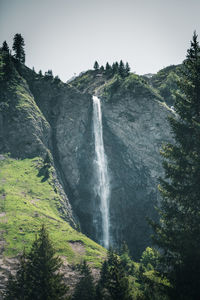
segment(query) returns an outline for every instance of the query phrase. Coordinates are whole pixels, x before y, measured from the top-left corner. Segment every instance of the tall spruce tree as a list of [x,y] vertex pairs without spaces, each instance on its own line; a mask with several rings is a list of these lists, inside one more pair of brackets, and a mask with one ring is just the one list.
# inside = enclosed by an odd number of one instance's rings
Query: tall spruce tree
[[73,300],[95,300],[95,288],[91,271],[89,267],[85,261],[81,264],[80,269],[81,277],[76,286],[74,292],[72,299]]
[[125,68],[124,64],[122,60],[120,60],[119,69],[119,74],[122,78],[125,77]]
[[15,277],[10,278],[8,282],[7,288],[5,292],[5,299],[8,300],[32,300],[30,299],[39,300],[58,300],[65,299],[65,295],[68,290],[63,282],[63,275],[59,273],[59,269],[61,265],[61,261],[59,257],[55,256],[55,251],[52,245],[47,232],[44,226],[42,226],[38,237],[36,237],[29,254],[24,257],[21,261],[19,268]]
[[10,53],[9,55],[9,50],[3,50],[2,58],[3,64],[2,68],[3,74],[3,81],[4,79],[6,83],[9,79],[11,79],[12,76],[14,72],[14,69],[12,59]]
[[119,72],[119,66],[118,62],[116,62],[112,64],[112,67],[113,75],[116,74],[120,73]]
[[172,287],[170,294],[172,299],[197,300],[200,294],[200,49],[196,33],[194,33],[190,48],[187,52],[186,59],[183,64],[182,78],[178,85],[180,90],[176,95],[175,107],[176,115],[170,118],[170,123],[174,138],[174,142],[166,144],[162,149],[161,154],[164,158],[165,179],[161,179],[159,188],[163,198],[159,211],[161,219],[160,224],[153,224],[155,232],[154,240],[162,250],[162,271],[170,280]]
[[26,256],[24,251],[21,257],[20,256],[19,264],[19,268],[15,276],[12,275],[11,274],[7,283],[6,289],[4,295],[4,300],[16,300],[14,299],[21,300],[29,300],[29,285],[27,281],[27,271]]
[[22,36],[23,35],[16,33],[18,34],[15,34],[13,41],[13,47],[12,47],[15,52],[15,58],[22,63],[25,63],[25,54],[24,47],[25,45],[24,40]]
[[103,263],[101,273],[101,277],[97,286],[97,299],[121,300],[131,300],[132,298],[130,294],[129,282],[119,256],[115,254],[111,249],[108,253],[108,259]]
[[129,62],[126,62],[125,69],[125,76],[129,76],[130,72],[130,67],[128,63]]
[[47,231],[43,225],[39,233],[38,238],[36,237],[31,250],[28,256],[28,260],[29,262],[27,270],[28,270],[28,279],[34,287],[31,291],[30,295],[30,299],[36,299],[47,300],[52,299],[56,300],[59,299],[63,299],[63,297],[66,293],[67,289],[63,281],[63,274],[59,273],[58,271],[61,266],[61,261],[59,257],[55,256],[55,251],[49,238]]
[[99,70],[99,65],[97,61],[95,61],[94,66],[94,68],[96,71]]
[[9,53],[9,49],[8,45],[6,41],[4,41],[2,45],[2,46],[1,50],[6,52]]
[[107,61],[106,66],[106,68],[105,68],[107,72],[111,70],[111,67],[109,63]]

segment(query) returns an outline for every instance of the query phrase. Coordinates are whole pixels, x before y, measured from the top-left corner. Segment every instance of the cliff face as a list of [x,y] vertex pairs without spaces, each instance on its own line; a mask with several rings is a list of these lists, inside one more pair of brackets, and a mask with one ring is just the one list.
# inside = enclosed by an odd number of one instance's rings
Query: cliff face
[[50,139],[51,131],[49,123],[47,122],[42,113],[36,104],[33,96],[26,81],[16,72],[15,79],[8,82],[6,86],[1,86],[1,100],[0,119],[0,153],[10,152],[13,157],[18,157],[22,158],[29,157],[33,157],[39,155],[43,156],[44,154],[50,146]]
[[155,207],[160,200],[159,194],[157,190],[158,179],[163,173],[161,158],[159,154],[159,150],[163,142],[169,141],[170,134],[167,122],[167,117],[170,112],[164,105],[155,98],[124,94],[123,97],[114,97],[114,103],[103,103],[104,127],[104,135],[106,150],[111,177],[111,236],[114,237],[114,243],[119,243],[125,240],[129,246],[133,255],[138,258],[141,250],[151,243],[150,235],[151,233],[147,218],[157,218]]
[[[138,77],[134,75],[129,78],[121,81],[118,79],[105,83],[103,79],[93,77],[92,81],[93,91],[88,90],[91,93],[96,91],[102,101],[103,128],[105,152],[107,156],[111,185],[110,212],[111,226],[111,242],[113,246],[119,246],[122,242],[126,241],[134,257],[138,258],[147,245],[151,244],[150,236],[151,232],[147,218],[157,219],[155,207],[161,201],[157,189],[158,179],[163,173],[161,158],[159,152],[162,143],[171,140],[167,118],[172,112],[155,92]],[[70,105],[70,115],[77,119],[76,128],[72,128],[70,121],[67,117],[67,110],[63,108],[58,124],[58,146],[61,160],[66,155],[66,166],[64,170],[65,175],[74,191],[73,204],[74,210],[77,214],[83,231],[97,241],[101,240],[101,218],[99,214],[99,204],[94,191],[95,184],[94,159],[94,140],[92,122],[92,98],[86,102],[81,101]],[[69,165],[69,155],[73,156],[74,163]],[[61,139],[65,131],[65,142]],[[78,140],[71,142],[73,136]],[[68,119],[68,124],[61,119]]]
[[154,206],[159,202],[159,195],[157,190],[158,178],[163,173],[159,151],[162,143],[170,140],[170,135],[167,117],[171,112],[154,90],[138,76],[132,75],[125,79],[117,77],[109,79],[103,75],[93,71],[88,72],[67,85],[53,79],[39,76],[24,66],[17,72],[18,84],[11,93],[7,90],[4,95],[10,102],[9,106],[5,106],[5,111],[0,113],[0,153],[9,152],[15,157],[23,157],[45,156],[48,150],[52,155],[56,173],[61,184],[60,188],[67,204],[67,208],[72,219],[71,203],[73,213],[83,232],[98,242],[101,240],[102,233],[101,226],[101,217],[99,207],[99,200],[96,196],[94,188],[96,184],[94,165],[94,136],[92,122],[92,94],[97,93],[102,102],[104,144],[108,162],[111,187],[110,208],[111,230],[111,244],[118,247],[125,240],[129,246],[132,254],[137,259],[147,245],[151,245],[150,236],[150,230],[146,218],[157,218]]
[[[132,253],[137,259],[146,246],[151,244],[150,236],[151,231],[146,218],[157,218],[155,207],[161,199],[157,190],[158,180],[163,172],[159,150],[163,142],[171,140],[167,118],[172,112],[161,100],[158,95],[136,76],[120,82],[106,82],[105,78],[101,78],[93,76],[87,84],[85,92],[93,93],[97,92],[102,101],[103,128],[105,151],[107,156],[111,185],[110,214],[111,222],[111,242],[113,246],[118,246],[125,240],[129,246]],[[65,178],[71,190],[71,203],[80,223],[82,231],[97,241],[101,240],[102,233],[101,226],[101,218],[99,210],[99,199],[96,198],[95,189],[96,182],[94,166],[94,136],[92,122],[92,97],[83,95],[80,99],[75,98],[63,103],[56,124],[56,136],[59,158]]]

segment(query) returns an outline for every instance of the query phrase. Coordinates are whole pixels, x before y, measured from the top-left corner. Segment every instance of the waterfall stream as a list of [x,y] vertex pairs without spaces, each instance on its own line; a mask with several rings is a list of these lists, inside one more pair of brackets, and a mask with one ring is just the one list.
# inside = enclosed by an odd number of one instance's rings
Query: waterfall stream
[[95,149],[95,166],[97,177],[96,190],[98,195],[100,199],[100,209],[102,224],[101,223],[102,229],[102,243],[105,248],[109,248],[109,204],[110,188],[108,172],[107,161],[106,155],[104,150],[103,133],[102,120],[101,103],[99,98],[93,95],[93,127],[94,131]]

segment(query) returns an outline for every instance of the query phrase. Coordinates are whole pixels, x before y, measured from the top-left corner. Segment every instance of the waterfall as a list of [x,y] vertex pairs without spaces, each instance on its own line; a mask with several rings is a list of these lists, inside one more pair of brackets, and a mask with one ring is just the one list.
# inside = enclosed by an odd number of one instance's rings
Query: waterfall
[[95,149],[95,166],[97,178],[96,189],[98,195],[100,199],[100,209],[102,224],[101,223],[102,229],[102,243],[105,248],[109,248],[109,204],[110,188],[108,172],[107,161],[106,155],[104,150],[103,133],[102,120],[101,103],[99,98],[93,95],[93,127],[94,131]]

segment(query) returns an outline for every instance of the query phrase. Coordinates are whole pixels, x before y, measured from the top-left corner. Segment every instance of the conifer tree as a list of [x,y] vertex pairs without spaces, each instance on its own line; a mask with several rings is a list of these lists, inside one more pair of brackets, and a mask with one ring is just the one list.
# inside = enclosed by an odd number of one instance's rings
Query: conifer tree
[[111,67],[107,61],[106,66],[106,71],[110,71]]
[[120,60],[119,69],[119,74],[122,78],[125,77],[125,68],[124,64],[122,60]]
[[56,300],[58,299],[62,299],[66,293],[67,289],[63,282],[63,276],[61,273],[57,272],[61,266],[61,261],[59,257],[55,256],[55,251],[49,239],[48,234],[43,224],[39,234],[38,238],[36,237],[31,250],[28,256],[29,263],[28,266],[28,275],[29,279],[34,287],[31,292],[30,299],[39,299],[43,300],[52,299]]
[[105,72],[106,76],[109,78],[112,74],[113,73],[112,68],[108,62],[106,63]]
[[95,288],[91,271],[89,267],[85,261],[81,264],[80,269],[81,277],[75,288],[75,290],[73,295],[72,300],[95,300]]
[[95,61],[94,65],[94,69],[97,70],[99,70],[99,65],[97,61]]
[[21,300],[29,300],[29,295],[28,297],[29,291],[29,285],[27,281],[27,271],[26,256],[24,251],[22,255],[20,258],[19,268],[17,271],[16,276],[12,276],[11,274],[7,283],[6,289],[4,295],[4,299],[7,300],[16,300],[14,299]]
[[1,49],[3,50],[1,51],[4,51],[8,53],[9,53],[9,49],[8,45],[6,41],[4,41]]
[[12,76],[14,72],[13,61],[12,63],[11,55],[10,55],[8,46],[6,42],[5,43],[4,41],[3,46],[1,49],[3,50],[2,55],[2,60],[3,64],[2,65],[3,77],[2,77],[5,82],[7,82]]
[[15,34],[13,41],[13,49],[15,52],[15,58],[22,63],[25,63],[25,54],[24,47],[25,45],[24,40],[22,36],[23,35],[16,33],[18,34]]
[[119,66],[118,62],[115,62],[115,64],[114,62],[112,66],[113,74],[117,74],[119,71]]
[[49,239],[48,234],[43,224],[38,236],[33,243],[32,247],[29,254],[24,257],[20,264],[16,277],[12,278],[9,280],[5,294],[6,295],[5,299],[8,300],[28,300],[32,299],[43,300],[48,300],[52,299],[57,300],[64,299],[67,289],[63,281],[63,275],[59,273],[59,269],[61,265],[61,259],[55,256],[55,251]]
[[131,299],[128,279],[126,276],[125,271],[122,264],[119,256],[115,254],[111,249],[108,253],[108,257],[107,261],[105,261],[102,267],[100,281],[98,286],[99,299],[119,300],[129,300]]
[[194,300],[199,299],[200,291],[200,189],[200,49],[196,33],[194,33],[190,48],[187,53],[186,59],[183,64],[182,78],[179,84],[180,91],[176,95],[175,107],[176,115],[170,118],[170,123],[174,138],[174,142],[166,144],[163,148],[161,153],[164,158],[165,179],[161,179],[159,188],[163,198],[161,205],[160,212],[161,221],[160,224],[153,224],[155,232],[154,240],[162,250],[162,272],[166,274],[172,285],[171,295],[171,299]]
[[126,62],[125,69],[125,76],[129,76],[130,72],[130,67],[128,63],[129,62]]

